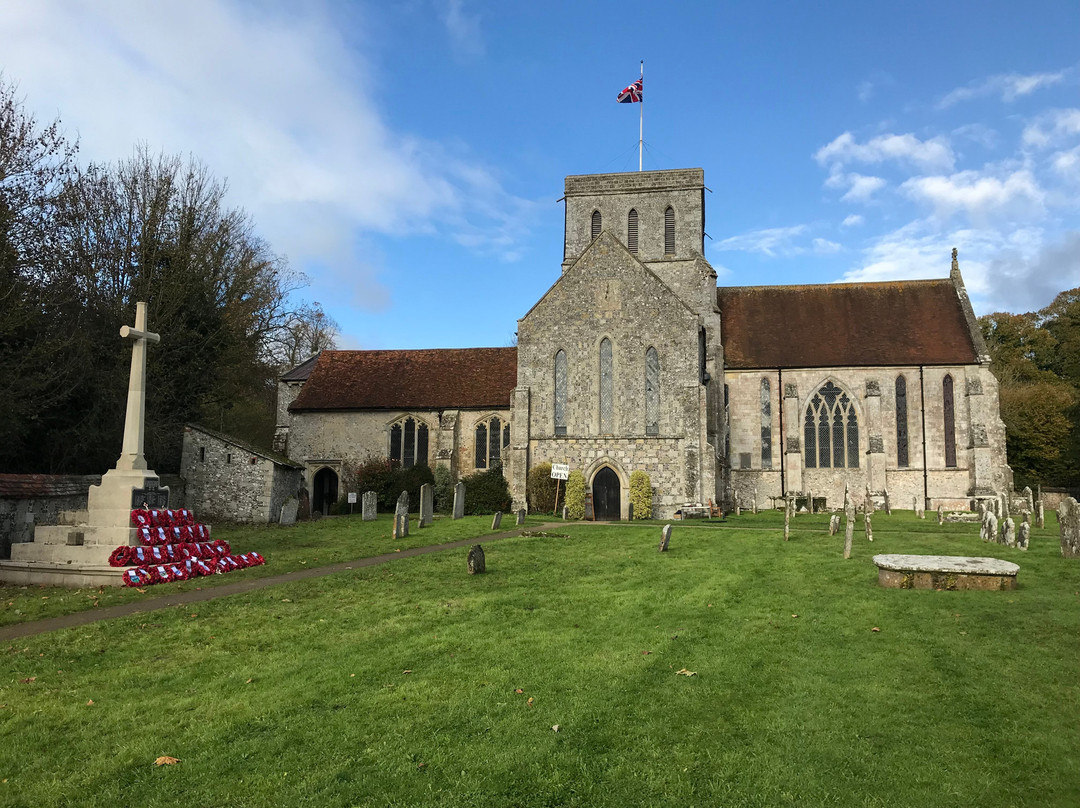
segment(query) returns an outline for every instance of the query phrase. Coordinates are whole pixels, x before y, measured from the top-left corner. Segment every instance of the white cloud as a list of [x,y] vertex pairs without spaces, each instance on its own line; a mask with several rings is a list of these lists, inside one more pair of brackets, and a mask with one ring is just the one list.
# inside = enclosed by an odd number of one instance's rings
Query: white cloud
[[1036,148],[1046,148],[1061,144],[1080,134],[1080,109],[1057,109],[1040,115],[1036,120],[1024,129],[1022,139],[1025,146]]
[[886,185],[886,181],[880,177],[862,175],[855,173],[847,175],[852,184],[848,191],[840,198],[844,201],[857,202],[867,202],[874,193]]
[[459,55],[474,58],[483,55],[485,48],[481,32],[479,15],[465,13],[463,0],[436,0],[439,16],[445,27],[455,51]]
[[1013,172],[1003,179],[968,170],[948,176],[919,177],[906,180],[899,189],[911,199],[933,205],[937,215],[947,218],[960,210],[979,220],[995,215],[1028,216],[1043,212],[1045,195],[1032,173],[1026,169]]
[[770,257],[795,255],[805,251],[805,248],[798,247],[793,243],[795,238],[807,232],[807,225],[798,225],[789,227],[762,229],[721,240],[713,247],[717,251],[735,251],[756,252]]
[[[326,287],[345,276],[363,308],[378,308],[388,302],[388,290],[359,246],[365,234],[468,233],[492,222],[502,242],[494,251],[505,258],[518,254],[522,225],[512,218],[531,204],[507,193],[479,161],[390,127],[374,99],[378,76],[342,37],[340,21],[329,18],[322,6],[253,6],[231,0],[192,0],[183,4],[135,4],[114,0],[78,4],[61,0],[38,0],[8,9],[0,17],[0,40],[5,41],[2,66],[41,119],[49,120],[60,110],[67,126],[78,122],[82,160],[110,161],[128,156],[137,142],[146,142],[152,150],[197,155],[219,178],[228,178],[231,202],[251,212],[263,237]],[[445,25],[465,38],[476,19],[462,13],[460,2],[445,5]],[[349,9],[355,37],[363,36],[363,13]],[[492,246],[476,242],[477,249],[489,251]]]
[[841,223],[841,227],[850,227],[859,226],[864,223],[864,217],[857,214],[849,214]]
[[862,144],[858,143],[851,132],[845,132],[817,151],[814,156],[819,164],[837,167],[852,163],[868,163],[875,164],[887,161],[894,161],[924,170],[943,169],[952,169],[955,158],[947,139],[940,136],[923,141],[911,134],[886,134],[875,137]]
[[1051,163],[1052,167],[1056,172],[1064,177],[1075,180],[1080,179],[1080,145],[1070,150],[1058,152],[1052,156]]
[[813,251],[818,254],[832,254],[842,250],[842,246],[838,243],[822,238],[814,238],[812,242]]
[[1034,92],[1039,89],[1057,84],[1064,80],[1068,74],[1068,69],[1052,73],[1019,74],[1015,73],[995,75],[949,92],[938,103],[938,108],[944,109],[957,103],[979,97],[999,94],[1003,102],[1010,102]]

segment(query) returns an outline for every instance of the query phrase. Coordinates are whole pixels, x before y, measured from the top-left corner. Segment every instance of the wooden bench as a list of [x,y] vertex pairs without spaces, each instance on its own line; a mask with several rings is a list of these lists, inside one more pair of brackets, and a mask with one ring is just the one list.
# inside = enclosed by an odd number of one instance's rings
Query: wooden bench
[[1016,588],[1016,576],[1019,569],[1017,564],[993,558],[948,556],[886,554],[873,556],[873,560],[879,571],[879,584],[884,587],[914,589],[967,590],[1011,590]]

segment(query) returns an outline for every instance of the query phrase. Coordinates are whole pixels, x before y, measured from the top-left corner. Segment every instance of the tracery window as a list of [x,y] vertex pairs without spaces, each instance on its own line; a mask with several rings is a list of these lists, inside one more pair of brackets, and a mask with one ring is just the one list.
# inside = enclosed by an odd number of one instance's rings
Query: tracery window
[[955,438],[955,422],[953,388],[953,377],[947,373],[943,380],[944,433],[944,443],[945,463],[946,467],[955,468],[957,464]]
[[660,391],[660,365],[657,351],[652,346],[646,351],[645,362],[645,409],[646,435],[659,435]]
[[761,469],[772,469],[771,434],[772,430],[771,411],[771,386],[768,378],[762,378],[760,390],[761,436]]
[[627,231],[627,247],[630,252],[636,254],[638,251],[638,214],[636,209],[631,209],[628,214]]
[[804,420],[805,468],[859,468],[859,448],[858,425],[854,404],[845,392],[829,381],[814,395],[807,407]]
[[673,208],[669,206],[665,211],[664,244],[664,251],[667,256],[675,253],[675,216]]
[[502,449],[510,445],[510,424],[496,416],[477,424],[475,431],[474,458],[474,467],[478,469],[492,468],[500,464]]
[[565,436],[567,432],[566,414],[567,406],[567,363],[565,351],[560,349],[556,354],[554,366],[555,382],[554,409],[554,428],[556,436]]
[[895,381],[897,454],[897,465],[902,468],[909,467],[908,420],[906,385],[906,378],[900,374]]
[[426,424],[409,416],[392,425],[390,431],[390,458],[393,463],[399,464],[404,468],[408,468],[414,465],[428,465],[428,452],[429,430]]
[[598,210],[594,210],[591,219],[591,237],[594,241],[599,235],[602,228],[602,216]]
[[610,434],[614,431],[613,424],[614,419],[613,370],[613,353],[611,340],[605,337],[600,344],[600,402],[600,434]]

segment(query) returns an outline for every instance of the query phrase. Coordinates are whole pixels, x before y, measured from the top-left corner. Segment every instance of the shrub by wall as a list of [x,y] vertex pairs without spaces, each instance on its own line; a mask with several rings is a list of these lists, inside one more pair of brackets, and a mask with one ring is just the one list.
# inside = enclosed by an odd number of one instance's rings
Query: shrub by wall
[[583,519],[585,514],[585,486],[583,473],[579,470],[572,470],[566,483],[566,497],[565,501],[568,519],[579,520]]
[[651,480],[647,472],[640,470],[634,470],[630,476],[630,483],[629,498],[633,508],[634,519],[650,519],[652,515],[652,493]]
[[497,511],[508,512],[511,505],[511,498],[507,482],[503,475],[501,465],[496,465],[486,471],[478,472],[463,479],[465,486],[465,513],[471,515],[491,514]]
[[[565,501],[565,484],[556,485],[558,481],[551,479],[551,463],[542,463],[533,467],[529,472],[527,482],[527,494],[530,512],[537,513],[556,513]],[[555,501],[557,488],[559,503]]]

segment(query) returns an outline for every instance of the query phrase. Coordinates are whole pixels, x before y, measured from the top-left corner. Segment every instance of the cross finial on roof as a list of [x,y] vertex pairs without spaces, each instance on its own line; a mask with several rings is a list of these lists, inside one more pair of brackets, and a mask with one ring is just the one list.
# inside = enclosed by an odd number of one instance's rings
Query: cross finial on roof
[[954,247],[952,250],[952,256],[951,273],[959,273],[958,254],[958,250]]

